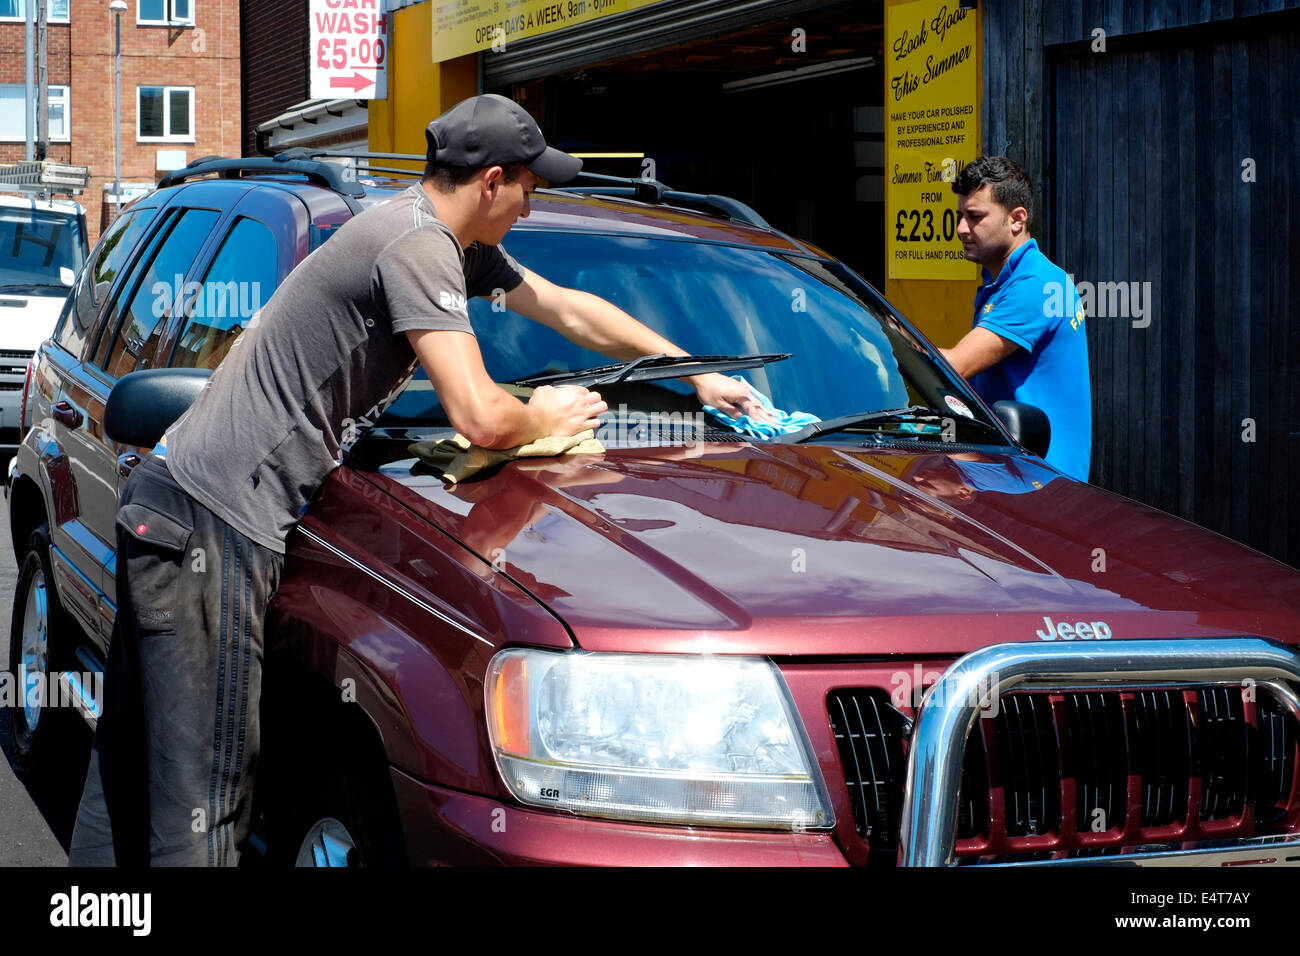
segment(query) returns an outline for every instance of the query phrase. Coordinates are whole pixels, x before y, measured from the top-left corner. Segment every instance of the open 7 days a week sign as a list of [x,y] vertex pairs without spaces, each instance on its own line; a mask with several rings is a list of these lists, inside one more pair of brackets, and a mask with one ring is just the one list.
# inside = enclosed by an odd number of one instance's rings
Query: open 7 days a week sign
[[438,62],[478,51],[505,53],[514,41],[581,24],[655,3],[660,0],[433,0],[433,61]]

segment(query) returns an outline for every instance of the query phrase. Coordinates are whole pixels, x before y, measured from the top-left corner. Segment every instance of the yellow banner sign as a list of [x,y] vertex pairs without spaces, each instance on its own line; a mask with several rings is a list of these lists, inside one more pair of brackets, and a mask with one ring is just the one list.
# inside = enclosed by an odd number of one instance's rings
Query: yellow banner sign
[[435,0],[433,19],[433,61],[437,62],[480,51],[506,52],[512,42],[649,5],[659,0]]
[[950,187],[958,171],[979,154],[979,99],[982,86],[978,65],[977,11],[960,9],[956,0],[918,0],[886,6],[885,140],[886,144],[886,250],[889,279],[969,280],[977,278],[976,266],[965,259],[956,234],[956,196]]

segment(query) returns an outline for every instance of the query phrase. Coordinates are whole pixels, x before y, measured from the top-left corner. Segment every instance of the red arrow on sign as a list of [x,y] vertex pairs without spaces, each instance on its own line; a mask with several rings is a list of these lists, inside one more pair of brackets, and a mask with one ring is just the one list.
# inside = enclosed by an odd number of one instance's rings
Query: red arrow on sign
[[343,87],[352,89],[354,92],[358,92],[374,84],[374,80],[359,73],[354,73],[353,77],[332,77],[330,81],[331,88]]

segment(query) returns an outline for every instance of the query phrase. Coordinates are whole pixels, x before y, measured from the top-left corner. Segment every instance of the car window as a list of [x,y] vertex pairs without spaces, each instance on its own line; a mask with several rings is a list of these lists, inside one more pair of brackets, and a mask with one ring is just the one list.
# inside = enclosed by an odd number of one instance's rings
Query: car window
[[[892,314],[871,288],[840,263],[760,249],[705,243],[520,230],[508,237],[504,244],[518,261],[561,286],[582,289],[607,299],[693,355],[792,353],[789,359],[739,373],[783,411],[809,413],[822,419],[914,405],[946,410],[945,395],[960,399],[969,392],[930,357],[929,348]],[[608,364],[611,360],[485,298],[472,300],[468,308],[487,370],[496,383]],[[614,414],[625,401],[629,411],[698,410],[690,385],[680,380],[662,380],[638,386],[600,387]],[[427,382],[418,381],[385,413],[388,420],[436,419],[443,413]]]
[[175,307],[184,299],[186,278],[197,255],[221,215],[216,210],[190,209],[179,216],[135,285],[130,304],[124,312],[107,359],[101,366],[115,379],[134,370],[152,367],[158,339]]
[[64,275],[70,279],[82,265],[85,249],[79,216],[71,209],[39,210],[34,203],[29,207],[0,206],[0,288],[36,285],[67,289]]
[[233,342],[248,325],[250,319],[270,297],[278,282],[278,254],[274,236],[267,226],[253,219],[240,218],[225,239],[202,284],[200,292],[191,301],[189,315],[169,365],[175,367],[216,369]]
[[73,294],[72,307],[65,312],[65,317],[56,335],[58,344],[79,357],[89,331],[93,325],[97,309],[103,302],[114,278],[123,266],[133,248],[156,214],[157,208],[151,207],[125,213],[115,221],[101,239],[86,266],[81,272]]

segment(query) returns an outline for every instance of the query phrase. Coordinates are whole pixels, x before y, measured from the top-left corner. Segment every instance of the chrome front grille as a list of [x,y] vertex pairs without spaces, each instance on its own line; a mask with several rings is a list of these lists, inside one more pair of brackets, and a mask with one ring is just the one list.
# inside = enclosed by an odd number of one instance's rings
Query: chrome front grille
[[[1266,692],[1232,686],[1072,692],[1015,692],[1001,696],[995,716],[978,719],[966,743],[957,809],[956,859],[963,862],[1020,860],[1109,855],[1144,844],[1243,838],[1300,831],[1300,789],[1296,773],[1299,760],[1297,722]],[[893,707],[884,689],[835,690],[828,697],[828,712],[849,794],[857,835],[876,853],[892,860],[897,853],[910,719]]]

